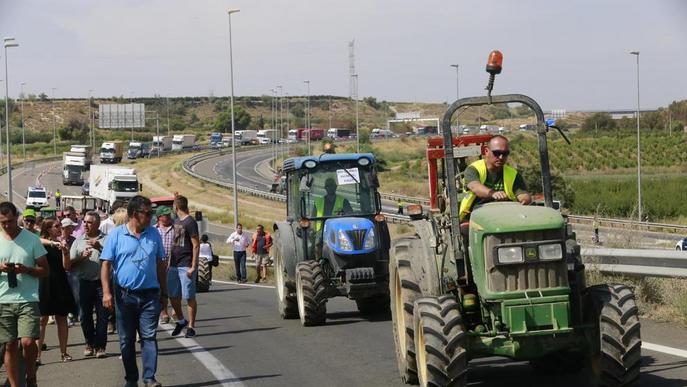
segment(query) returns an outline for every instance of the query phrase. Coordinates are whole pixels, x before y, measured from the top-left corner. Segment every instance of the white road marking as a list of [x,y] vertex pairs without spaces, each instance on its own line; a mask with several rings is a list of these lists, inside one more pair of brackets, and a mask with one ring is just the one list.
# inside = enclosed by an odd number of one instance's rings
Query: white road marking
[[646,342],[642,341],[642,349],[646,349],[651,351],[664,353],[683,358],[687,358],[687,350],[684,350],[670,347],[651,343]]
[[230,281],[212,280],[212,282],[217,282],[215,283],[234,285],[250,287],[263,288],[268,288],[273,289],[276,287],[274,286],[267,285],[251,284],[245,283],[241,284],[237,282]]
[[[227,386],[240,387],[245,386],[237,376],[222,364],[222,362],[214,356],[208,352],[193,339],[182,336],[179,336],[174,339],[183,346],[214,376],[221,386]],[[170,334],[170,337],[173,329],[170,324],[160,324],[159,327]]]

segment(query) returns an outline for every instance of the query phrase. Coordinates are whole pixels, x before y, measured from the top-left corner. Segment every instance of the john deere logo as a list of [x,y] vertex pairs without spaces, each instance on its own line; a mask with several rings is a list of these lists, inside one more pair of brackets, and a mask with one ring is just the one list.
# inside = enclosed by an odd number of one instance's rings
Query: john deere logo
[[525,249],[525,255],[527,259],[535,259],[537,256],[537,252],[536,248],[530,247],[529,247]]

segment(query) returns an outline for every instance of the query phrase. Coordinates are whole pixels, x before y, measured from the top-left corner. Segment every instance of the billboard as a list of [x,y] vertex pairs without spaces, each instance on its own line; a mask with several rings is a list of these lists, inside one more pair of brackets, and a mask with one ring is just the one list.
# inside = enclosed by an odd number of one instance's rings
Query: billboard
[[99,104],[99,128],[115,129],[118,128],[145,128],[145,105],[141,103],[132,103],[128,104]]

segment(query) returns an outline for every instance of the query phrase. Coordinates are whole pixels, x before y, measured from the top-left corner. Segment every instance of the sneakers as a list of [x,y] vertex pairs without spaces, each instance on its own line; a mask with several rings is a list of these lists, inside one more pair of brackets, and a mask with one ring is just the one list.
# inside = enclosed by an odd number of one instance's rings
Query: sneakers
[[162,387],[162,384],[156,380],[155,379],[152,379],[145,381],[144,384],[145,387]]
[[182,320],[177,322],[173,331],[171,335],[174,336],[175,336],[179,335],[184,328],[188,325],[188,321],[184,319]]
[[63,353],[61,356],[62,363],[63,362],[71,362],[73,360],[72,357],[68,354],[67,353]]
[[84,351],[84,355],[85,357],[89,357],[94,355],[94,349],[92,347],[88,346],[87,345]]
[[55,320],[54,316],[49,316],[48,320],[48,324],[51,325],[55,324]]
[[106,353],[105,349],[97,349],[95,355],[96,358],[98,359],[102,359],[107,357],[107,353]]
[[196,333],[194,329],[190,327],[189,326],[186,330],[185,338],[192,338],[196,336]]

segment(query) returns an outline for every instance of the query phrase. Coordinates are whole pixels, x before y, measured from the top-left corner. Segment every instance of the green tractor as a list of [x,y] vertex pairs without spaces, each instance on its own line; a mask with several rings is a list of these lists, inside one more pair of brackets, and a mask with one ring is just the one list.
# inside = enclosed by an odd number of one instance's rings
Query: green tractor
[[381,199],[377,189],[379,185],[376,173],[376,158],[370,153],[332,154],[326,153],[321,155],[290,158],[284,161],[283,170],[286,174],[287,219],[274,225],[274,239],[272,251],[275,262],[276,292],[279,315],[283,318],[300,318],[304,326],[324,325],[326,321],[327,300],[332,297],[343,296],[355,301],[360,312],[367,315],[388,311],[389,307],[388,282],[388,255],[390,243],[389,231],[384,217],[381,213]]
[[[482,357],[501,356],[517,360],[527,360],[535,369],[548,372],[583,371],[592,386],[635,386],[639,384],[641,347],[640,326],[633,291],[623,284],[585,286],[585,267],[580,258],[580,249],[571,226],[559,212],[552,208],[553,202],[546,135],[549,129],[541,108],[532,98],[518,94],[491,96],[494,78],[501,68],[500,52],[494,51],[486,70],[491,73],[487,97],[461,98],[449,107],[443,118],[443,138],[429,138],[427,153],[429,167],[430,211],[423,213],[421,208],[409,208],[416,236],[393,241],[390,253],[390,293],[395,345],[399,370],[405,382],[431,386],[467,386],[468,361]],[[471,106],[490,105],[496,103],[520,103],[531,108],[536,117],[544,201],[540,206],[506,202],[491,202],[473,210],[468,221],[459,221],[459,204],[464,193],[461,178],[470,158],[480,158],[491,135],[453,136],[449,129],[454,113]]]

